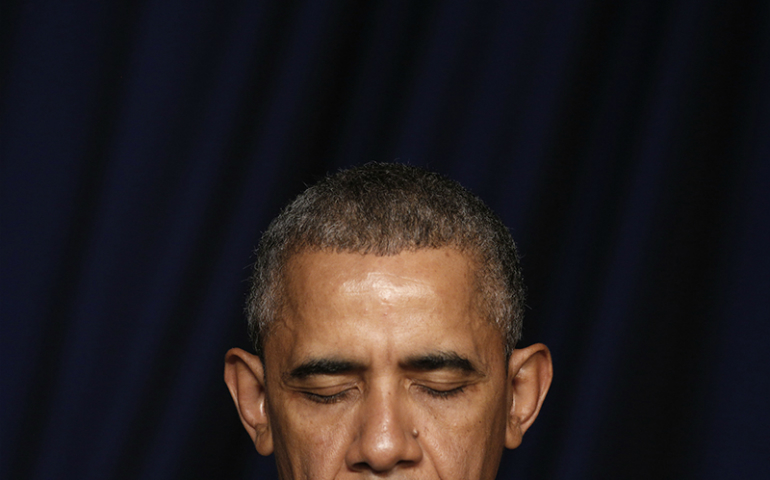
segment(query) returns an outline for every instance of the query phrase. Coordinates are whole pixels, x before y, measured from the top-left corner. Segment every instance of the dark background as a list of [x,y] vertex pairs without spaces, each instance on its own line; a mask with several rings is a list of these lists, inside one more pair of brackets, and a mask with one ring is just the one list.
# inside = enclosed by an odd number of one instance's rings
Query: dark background
[[252,250],[267,223],[289,199],[330,170],[370,161],[400,161],[425,166],[455,178],[487,201],[503,218],[519,244],[530,294],[523,344],[542,341],[553,349],[555,382],[541,414],[519,450],[506,453],[499,478],[542,479],[765,478],[770,470],[770,111],[770,1],[687,1],[349,2],[141,1],[3,2],[0,17],[0,115],[2,167],[2,410],[0,479],[271,478],[274,460],[258,457],[242,428],[221,377],[226,349],[247,344],[242,308]]

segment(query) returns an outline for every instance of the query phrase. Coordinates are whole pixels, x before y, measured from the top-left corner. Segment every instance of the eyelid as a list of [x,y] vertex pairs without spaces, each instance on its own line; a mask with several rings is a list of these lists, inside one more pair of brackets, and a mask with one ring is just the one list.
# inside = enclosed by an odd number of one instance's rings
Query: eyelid
[[338,390],[349,388],[357,383],[358,380],[349,376],[335,375],[313,375],[313,376],[301,379],[294,379],[284,382],[287,387],[294,390],[313,391],[313,392],[327,390],[327,391]]
[[470,385],[476,383],[482,379],[473,377],[475,376],[459,375],[452,372],[439,372],[432,372],[425,374],[415,375],[411,377],[411,382],[415,384],[425,385],[436,390],[446,390],[457,387]]
[[338,383],[330,385],[298,385],[294,387],[294,390],[301,394],[305,398],[316,403],[326,404],[335,403],[343,400],[356,389],[356,382],[346,382],[344,383]]
[[458,395],[463,392],[467,385],[465,384],[452,388],[445,390],[437,389],[424,385],[419,384],[418,387],[429,395],[433,397],[443,399],[452,397]]
[[300,392],[308,399],[313,402],[321,404],[331,404],[336,403],[343,400],[350,394],[351,390],[350,388],[338,392],[330,395],[324,395],[316,393],[309,391],[302,391]]

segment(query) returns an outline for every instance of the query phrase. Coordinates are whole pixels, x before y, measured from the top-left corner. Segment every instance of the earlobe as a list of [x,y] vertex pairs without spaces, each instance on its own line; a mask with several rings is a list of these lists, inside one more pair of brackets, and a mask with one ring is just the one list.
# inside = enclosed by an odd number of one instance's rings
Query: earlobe
[[224,378],[244,426],[255,445],[258,452],[263,455],[270,455],[273,451],[273,442],[269,419],[267,412],[264,369],[261,361],[258,357],[238,348],[233,348],[228,351],[225,358],[225,365]]
[[542,344],[535,344],[523,349],[515,349],[509,360],[508,372],[510,408],[506,433],[506,447],[510,449],[517,448],[521,443],[523,435],[532,424],[537,416],[550,386],[553,374],[551,355],[547,347]]

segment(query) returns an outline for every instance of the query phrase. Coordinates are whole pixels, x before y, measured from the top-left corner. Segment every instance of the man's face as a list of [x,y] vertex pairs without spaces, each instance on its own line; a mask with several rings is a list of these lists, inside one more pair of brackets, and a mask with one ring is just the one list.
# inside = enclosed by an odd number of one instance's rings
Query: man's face
[[477,312],[472,261],[456,250],[445,248],[384,256],[323,252],[299,254],[290,260],[286,281],[287,305],[264,348],[264,378],[269,432],[282,478],[315,480],[375,477],[421,479],[494,479],[505,442],[513,393],[500,332]]

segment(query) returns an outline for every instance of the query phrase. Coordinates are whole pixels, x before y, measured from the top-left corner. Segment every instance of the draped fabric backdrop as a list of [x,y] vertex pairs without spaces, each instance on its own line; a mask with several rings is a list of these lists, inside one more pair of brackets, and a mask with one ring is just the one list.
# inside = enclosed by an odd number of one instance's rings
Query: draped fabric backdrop
[[770,2],[696,0],[439,2],[134,1],[4,1],[0,13],[0,105],[2,300],[1,479],[273,478],[273,458],[259,458],[241,426],[222,379],[224,353],[230,346],[247,346],[243,305],[253,248],[271,218],[306,185],[339,168],[371,161],[405,162],[443,172],[477,193],[503,218],[520,246],[529,294],[524,343],[545,342],[552,348],[556,378],[541,415],[519,449],[505,454],[499,479],[682,479],[765,478],[770,469],[770,147]]

